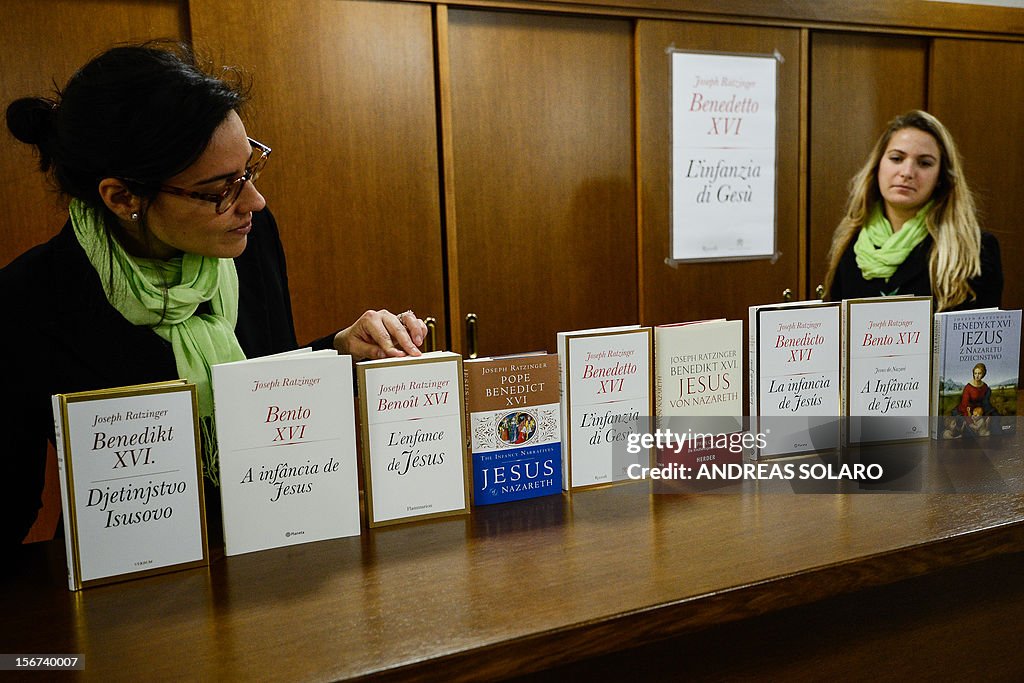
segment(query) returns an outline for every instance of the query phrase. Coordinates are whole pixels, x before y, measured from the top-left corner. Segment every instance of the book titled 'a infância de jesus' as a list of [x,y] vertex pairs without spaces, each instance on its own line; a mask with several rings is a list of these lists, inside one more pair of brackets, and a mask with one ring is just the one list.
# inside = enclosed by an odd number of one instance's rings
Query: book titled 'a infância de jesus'
[[555,354],[539,353],[464,360],[467,418],[473,477],[473,504],[480,505],[518,500],[559,493],[562,488],[558,360]]
[[219,454],[225,552],[230,555],[360,534],[360,527],[353,385],[351,357],[331,351],[304,351],[217,365],[212,370]]
[[852,445],[928,438],[932,343],[932,299],[928,297],[894,296],[844,300],[842,304],[843,329],[843,402],[847,443]]
[[52,400],[55,426],[55,439],[63,508],[69,588],[74,590],[128,578],[205,565],[208,561],[195,386],[179,381],[55,395]]

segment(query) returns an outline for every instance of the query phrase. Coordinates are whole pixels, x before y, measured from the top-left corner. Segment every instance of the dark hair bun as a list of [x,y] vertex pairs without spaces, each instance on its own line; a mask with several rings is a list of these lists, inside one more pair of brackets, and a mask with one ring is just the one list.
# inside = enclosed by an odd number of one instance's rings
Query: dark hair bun
[[56,114],[56,103],[48,99],[36,97],[18,99],[10,103],[6,112],[6,119],[7,125],[12,134],[20,141],[29,144],[38,145],[45,140],[53,129],[54,118]]

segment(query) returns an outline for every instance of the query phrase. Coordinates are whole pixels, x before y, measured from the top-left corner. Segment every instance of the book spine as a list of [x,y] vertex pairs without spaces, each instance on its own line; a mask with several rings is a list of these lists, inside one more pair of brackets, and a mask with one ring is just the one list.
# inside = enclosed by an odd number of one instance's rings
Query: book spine
[[849,382],[848,377],[850,362],[849,337],[849,330],[850,316],[849,311],[850,305],[846,300],[840,303],[840,375],[839,379],[840,389],[840,417],[841,443],[848,444],[850,423],[849,408]]
[[562,471],[562,489],[566,491],[570,490],[572,484],[569,463],[569,430],[571,426],[569,422],[568,389],[567,383],[568,371],[567,367],[569,338],[559,333],[557,341],[559,380],[560,427]]
[[[760,434],[760,423],[757,409],[759,388],[758,377],[758,341],[757,328],[758,308],[750,307],[748,317],[748,366],[749,408],[748,412],[750,424],[749,429],[752,434]],[[752,451],[752,457],[756,460],[759,454],[756,445]]]
[[940,410],[940,402],[942,390],[942,383],[944,372],[944,365],[946,333],[945,322],[946,316],[935,316],[933,325],[932,356],[932,374],[930,388],[930,397],[932,409],[929,429],[931,438],[938,440],[941,436],[940,426],[941,421]]
[[69,502],[68,464],[66,460],[64,437],[65,429],[63,423],[62,401],[60,396],[56,395],[51,397],[54,421],[55,437],[54,441],[61,493],[61,502],[62,508],[69,590],[75,591],[80,589],[74,558],[74,546],[72,517],[70,513]]

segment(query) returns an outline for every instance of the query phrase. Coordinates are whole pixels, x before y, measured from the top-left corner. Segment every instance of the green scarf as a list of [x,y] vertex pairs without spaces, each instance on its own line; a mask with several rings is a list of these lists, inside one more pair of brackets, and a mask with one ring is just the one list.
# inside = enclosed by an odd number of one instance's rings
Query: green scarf
[[[179,376],[196,385],[203,440],[203,451],[206,475],[215,485],[219,484],[213,414],[211,365],[245,358],[234,332],[238,314],[238,279],[233,259],[206,257],[190,253],[166,261],[129,256],[116,239],[109,239],[101,217],[92,209],[76,199],[70,204],[71,221],[77,238],[99,276],[109,303],[132,324],[152,327],[155,333],[171,344]],[[207,300],[210,312],[195,315],[198,306]]]
[[869,280],[883,278],[887,281],[904,261],[914,248],[920,244],[928,234],[926,222],[927,213],[931,209],[933,202],[929,200],[917,213],[914,217],[904,223],[900,231],[894,233],[891,225],[884,213],[881,201],[874,206],[865,225],[861,229],[854,245],[856,260],[864,278]]

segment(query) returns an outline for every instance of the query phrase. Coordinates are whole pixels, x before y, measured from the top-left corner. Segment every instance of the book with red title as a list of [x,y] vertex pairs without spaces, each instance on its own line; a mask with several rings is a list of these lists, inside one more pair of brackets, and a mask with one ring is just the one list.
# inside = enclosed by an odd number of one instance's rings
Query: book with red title
[[633,325],[557,333],[561,395],[561,419],[563,470],[563,488],[567,490],[626,480],[640,468],[650,467],[651,449],[630,444],[630,438],[649,432],[653,408],[652,375],[653,336],[651,328]]
[[851,445],[921,439],[929,436],[931,362],[932,354],[932,297],[893,296],[843,300],[842,305],[843,352],[842,356],[843,404],[846,431],[845,442]]
[[753,453],[755,458],[782,456],[825,451],[837,448],[840,440],[840,304],[818,301],[794,302],[751,306],[748,312],[750,431],[760,439]]
[[365,476],[367,517],[371,527],[430,517],[464,514],[469,511],[469,472],[466,462],[462,357],[458,353],[438,351],[411,357],[357,362],[359,389],[359,415],[362,433],[361,446]]
[[220,464],[219,473],[226,555],[231,555],[360,534],[361,530],[359,510],[358,469],[351,357],[332,350],[315,351],[307,350],[212,366],[213,388]]

